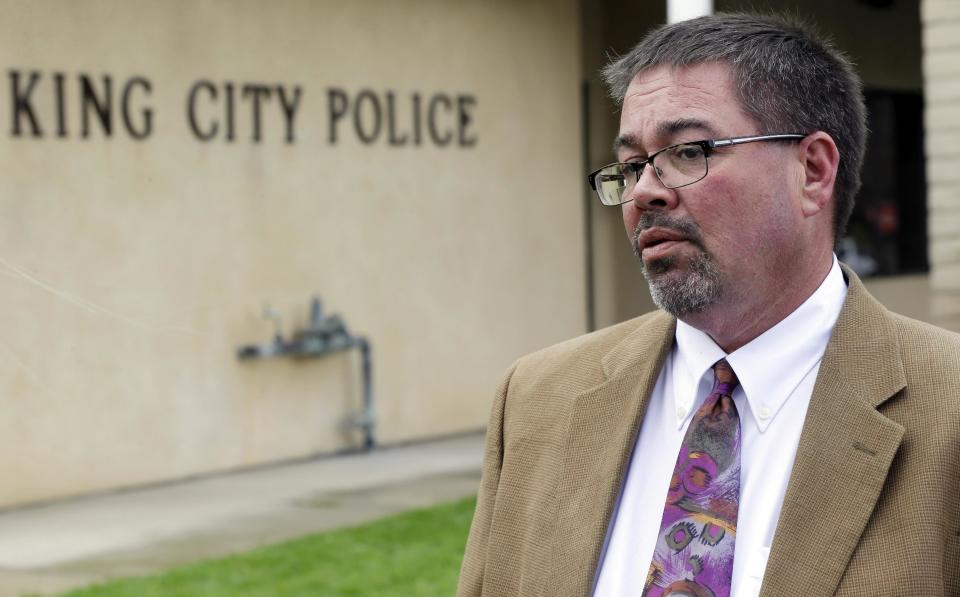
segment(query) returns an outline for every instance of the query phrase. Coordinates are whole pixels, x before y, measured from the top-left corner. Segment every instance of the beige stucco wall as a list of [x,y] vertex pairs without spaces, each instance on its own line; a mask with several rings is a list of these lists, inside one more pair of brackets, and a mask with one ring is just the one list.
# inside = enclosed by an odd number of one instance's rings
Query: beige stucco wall
[[[354,355],[312,361],[274,360],[239,362],[234,354],[239,345],[270,340],[273,328],[260,315],[265,302],[284,315],[284,332],[305,322],[313,293],[373,343],[379,441],[393,443],[483,427],[493,389],[505,366],[523,353],[585,331],[579,105],[580,54],[577,6],[573,1],[540,0],[484,2],[406,1],[4,2],[0,36],[3,67],[0,139],[0,471],[0,507],[327,452],[358,445],[359,434],[342,431],[343,419],[360,405],[359,365]],[[329,142],[327,89],[332,86],[355,96],[362,89],[395,92],[398,114],[411,110],[411,93],[475,97],[467,132],[477,139],[475,146],[390,146],[385,138],[365,146],[344,119],[336,145]],[[187,91],[201,78],[222,85],[254,82],[302,89],[293,143],[285,143],[285,123],[276,94],[262,103],[262,142],[252,143],[252,106],[237,98],[235,140],[202,142],[191,135],[186,116]],[[113,77],[115,110],[123,84],[136,75],[150,80],[152,90],[134,89],[132,106],[154,110],[151,136],[133,140],[116,112],[110,139],[95,125],[86,139],[80,136],[78,73]],[[10,70],[41,73],[31,99],[45,136],[13,135]],[[54,72],[65,74],[66,136],[57,138]],[[210,101],[197,110],[203,124],[223,115],[224,104]],[[440,124],[455,129],[454,115]]]
[[931,268],[930,283],[932,297],[931,310],[935,322],[960,332],[960,150],[956,144],[957,133],[960,128],[960,25],[960,4],[952,0],[925,0],[920,4],[923,23],[925,114],[928,191],[929,252]]

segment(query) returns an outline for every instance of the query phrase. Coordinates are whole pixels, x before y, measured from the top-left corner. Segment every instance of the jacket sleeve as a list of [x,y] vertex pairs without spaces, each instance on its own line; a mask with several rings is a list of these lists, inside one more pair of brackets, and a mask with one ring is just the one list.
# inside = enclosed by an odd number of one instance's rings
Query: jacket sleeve
[[490,547],[490,532],[497,496],[503,459],[504,437],[504,419],[506,399],[510,380],[516,367],[516,362],[508,371],[499,385],[492,408],[486,435],[485,452],[480,486],[475,513],[471,526],[461,570],[457,595],[461,597],[481,596],[483,592],[483,581],[488,551]]

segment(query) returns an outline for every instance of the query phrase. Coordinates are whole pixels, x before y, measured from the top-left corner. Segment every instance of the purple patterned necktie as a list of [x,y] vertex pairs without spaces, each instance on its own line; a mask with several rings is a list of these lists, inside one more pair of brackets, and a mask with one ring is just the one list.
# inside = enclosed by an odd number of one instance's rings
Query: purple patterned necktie
[[643,592],[643,597],[656,597],[671,595],[688,595],[692,597],[729,597],[732,577],[740,482],[740,424],[737,409],[731,396],[739,382],[726,360],[720,360],[713,367],[716,377],[713,389],[693,418],[685,435],[670,484],[655,550]]

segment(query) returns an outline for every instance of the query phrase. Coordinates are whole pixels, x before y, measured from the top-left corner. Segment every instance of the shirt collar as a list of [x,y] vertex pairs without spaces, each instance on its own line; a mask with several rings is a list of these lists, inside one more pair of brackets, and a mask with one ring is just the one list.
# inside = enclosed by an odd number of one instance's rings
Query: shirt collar
[[713,379],[711,367],[717,361],[725,357],[736,373],[755,421],[761,432],[765,430],[804,378],[812,372],[821,359],[846,296],[847,287],[835,255],[831,269],[817,290],[793,312],[777,324],[747,344],[728,355],[705,333],[681,321],[677,322],[674,376],[674,399],[680,426],[693,409],[700,395],[709,392]]

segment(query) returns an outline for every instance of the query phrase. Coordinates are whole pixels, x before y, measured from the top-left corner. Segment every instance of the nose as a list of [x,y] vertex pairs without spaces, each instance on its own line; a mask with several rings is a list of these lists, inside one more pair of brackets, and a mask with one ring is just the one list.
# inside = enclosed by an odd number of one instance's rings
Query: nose
[[629,203],[638,210],[655,209],[672,209],[676,207],[677,197],[675,190],[666,188],[654,171],[655,165],[649,164],[643,170],[639,179],[630,194]]

